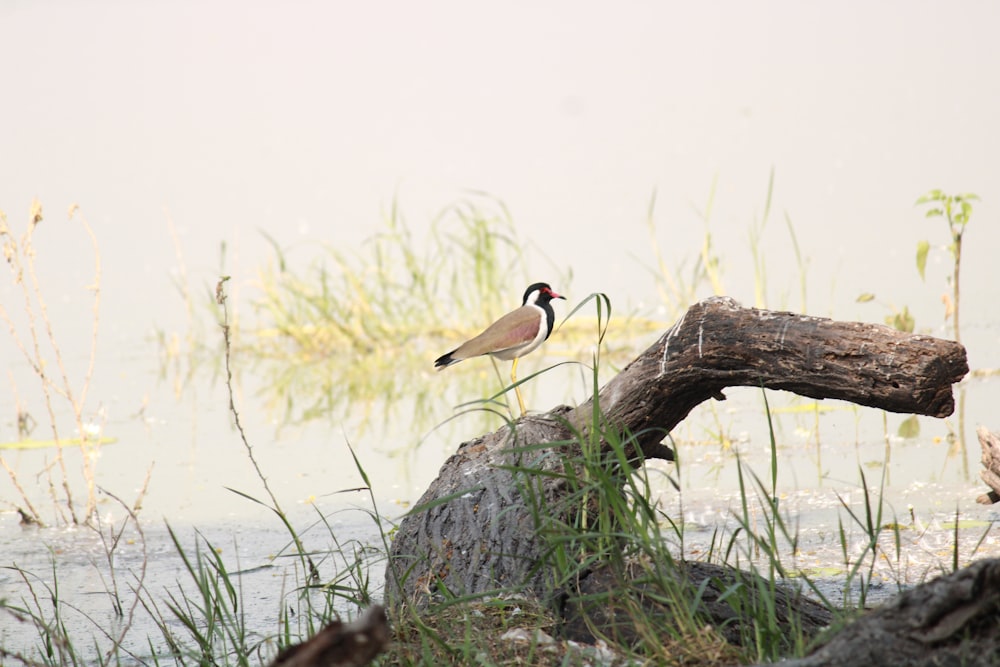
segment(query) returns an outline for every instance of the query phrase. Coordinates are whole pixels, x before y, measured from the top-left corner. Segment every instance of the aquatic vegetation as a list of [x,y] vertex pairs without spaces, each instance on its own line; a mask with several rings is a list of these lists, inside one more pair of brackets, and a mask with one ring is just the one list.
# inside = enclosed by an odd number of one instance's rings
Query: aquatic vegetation
[[[367,240],[360,253],[326,244],[307,266],[293,266],[273,239],[274,260],[259,271],[252,306],[257,322],[249,327],[243,317],[241,335],[235,339],[236,352],[249,354],[255,371],[267,378],[264,400],[282,424],[321,418],[340,419],[348,409],[361,425],[373,419],[386,419],[405,405],[415,423],[423,426],[442,396],[425,378],[433,371],[430,360],[478,332],[481,323],[490,322],[506,312],[523,289],[543,273],[564,292],[570,279],[567,271],[550,269],[530,275],[526,265],[531,252],[518,237],[506,207],[490,197],[475,197],[450,205],[433,221],[431,233],[421,237],[413,233],[395,204],[380,231]],[[586,318],[557,319],[557,330],[546,345],[546,354],[577,360],[585,354],[594,322]],[[631,352],[628,343],[636,337],[662,329],[663,324],[635,314],[619,321],[619,359]],[[502,381],[485,383],[467,368],[449,375],[449,384],[462,383],[461,395],[473,400],[507,385]]]
[[[946,309],[946,320],[950,316],[956,341],[961,342],[960,325],[960,280],[963,237],[972,214],[973,203],[980,198],[975,194],[969,193],[950,195],[939,189],[934,189],[917,199],[916,205],[930,205],[925,214],[925,218],[942,218],[947,222],[951,238],[948,250],[953,260],[951,280],[952,294]],[[916,258],[916,262],[921,278],[925,276],[926,259],[931,245],[925,240],[918,243]]]

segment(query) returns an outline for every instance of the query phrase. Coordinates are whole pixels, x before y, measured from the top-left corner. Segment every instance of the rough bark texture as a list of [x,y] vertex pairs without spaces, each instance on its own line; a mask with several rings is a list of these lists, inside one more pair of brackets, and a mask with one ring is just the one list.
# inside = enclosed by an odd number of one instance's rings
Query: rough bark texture
[[[926,336],[907,334],[884,326],[744,308],[729,298],[712,298],[695,305],[654,344],[607,384],[600,392],[601,408],[611,421],[625,425],[634,432],[649,429],[668,432],[696,406],[730,386],[757,386],[788,391],[818,399],[834,398],[890,411],[944,417],[955,411],[951,386],[968,372],[965,350],[960,344]],[[577,408],[580,418],[572,421],[583,423],[590,412],[588,403]],[[645,442],[654,444],[660,440],[652,431]]]
[[905,592],[886,605],[862,617],[836,634],[829,642],[806,658],[782,662],[785,667],[853,667],[859,665],[884,665],[922,667],[950,665],[1000,665],[1000,558],[976,562],[968,567]]
[[976,430],[982,450],[981,463],[984,469],[980,473],[981,478],[992,490],[981,495],[976,500],[981,504],[992,504],[1000,501],[1000,436],[991,432],[983,426]]
[[[635,434],[645,458],[672,458],[672,452],[660,441],[698,404],[710,398],[723,399],[722,390],[730,386],[758,386],[789,391],[817,399],[834,398],[891,411],[945,417],[955,409],[951,388],[968,370],[964,348],[959,343],[900,332],[880,325],[836,321],[794,314],[743,308],[729,298],[712,298],[692,306],[685,315],[599,392],[600,407],[608,421]],[[540,471],[562,471],[562,451],[572,428],[585,429],[593,412],[589,401],[576,408],[559,407],[544,415],[526,417],[513,424],[461,445],[401,525],[392,544],[386,576],[386,598],[391,606],[426,603],[442,587],[456,595],[485,593],[519,585],[544,599],[558,592],[546,589],[547,573],[541,564],[543,549],[536,520],[519,489],[526,477],[511,468],[528,467]],[[560,512],[562,486],[554,481],[534,490],[541,496],[541,506]]]

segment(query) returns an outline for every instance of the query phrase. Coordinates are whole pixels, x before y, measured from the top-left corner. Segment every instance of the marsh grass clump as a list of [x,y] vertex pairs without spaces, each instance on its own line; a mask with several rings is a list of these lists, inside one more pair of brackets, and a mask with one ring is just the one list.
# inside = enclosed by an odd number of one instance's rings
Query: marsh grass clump
[[438,343],[454,332],[461,332],[503,306],[500,287],[511,281],[520,285],[525,272],[522,256],[507,209],[490,199],[491,208],[484,210],[474,198],[449,207],[433,222],[431,233],[424,237],[415,236],[395,204],[384,222],[384,229],[366,241],[360,254],[326,244],[319,255],[303,269],[293,269],[277,242],[272,241],[276,259],[260,271],[253,307],[261,323],[244,338],[244,348],[269,380],[269,404],[291,421],[333,414],[349,401],[357,406],[412,404],[414,414],[427,412],[430,395],[416,379],[427,373],[427,363]]
[[[427,360],[467,339],[515,305],[509,285],[526,285],[543,278],[571,296],[571,271],[529,269],[533,244],[518,236],[511,214],[501,201],[476,192],[446,208],[431,221],[429,234],[416,234],[395,201],[376,232],[357,250],[347,250],[330,242],[296,250],[297,258],[314,249],[313,257],[294,259],[278,240],[269,238],[274,259],[259,269],[250,296],[252,317],[233,318],[236,353],[247,354],[255,374],[263,379],[259,390],[268,410],[279,425],[342,417],[349,405],[353,425],[360,427],[400,417],[405,410],[415,423],[427,427],[440,417],[441,393],[429,388]],[[656,240],[654,193],[646,217],[656,266],[649,268],[668,315],[677,318],[707,286],[715,294],[723,294],[722,263],[714,246],[710,228],[715,182],[701,217],[705,223],[704,241],[692,264],[683,259],[671,270]],[[609,363],[622,365],[630,359],[637,339],[648,339],[665,328],[665,323],[637,311],[614,320],[604,354]],[[593,321],[579,316],[561,322],[546,346],[546,355],[584,363],[589,359]],[[450,374],[450,405],[459,405],[506,387],[501,373],[481,364]],[[752,230],[750,242],[755,259],[754,291],[762,303],[767,289],[761,243],[771,203],[775,175],[771,172],[764,217]],[[801,299],[805,304],[805,268],[808,262],[794,245],[799,265]],[[178,348],[178,338],[163,336],[163,350]],[[789,232],[795,244],[794,229],[788,220]]]
[[[719,665],[801,655],[816,632],[815,618],[799,618],[781,575],[787,576],[777,560],[779,535],[774,530],[755,538],[767,546],[765,561],[771,563],[761,572],[752,564],[747,572],[728,567],[737,553],[737,532],[727,545],[720,541],[709,550],[725,567],[712,568],[683,560],[684,524],[663,513],[656,500],[658,484],[652,483],[634,434],[620,432],[599,421],[597,427],[578,434],[565,448],[579,454],[566,456],[561,474],[541,474],[531,466],[518,469],[522,480],[521,492],[528,500],[546,547],[541,567],[547,568],[552,578],[547,588],[559,592],[554,604],[566,637],[583,641],[605,640],[625,650],[630,659],[661,664]],[[559,483],[565,492],[557,507],[545,502],[544,485]],[[720,608],[729,608],[730,621],[721,622]],[[667,477],[668,485],[679,490],[677,480]]]
[[[469,338],[512,307],[509,285],[524,285],[536,281],[528,272],[527,243],[518,238],[508,210],[498,201],[480,194],[447,207],[432,223],[430,234],[416,235],[394,204],[380,231],[366,241],[360,252],[349,252],[328,243],[320,247],[320,253],[303,268],[295,267],[274,239],[274,260],[259,272],[252,306],[259,324],[250,330],[244,325],[237,347],[266,379],[266,402],[282,423],[339,416],[350,403],[353,417],[361,423],[393,416],[389,412],[408,406],[416,423],[438,414],[442,394],[426,379],[432,370],[429,360]],[[548,353],[574,359],[588,343],[592,323],[573,319],[562,323],[546,349]],[[507,384],[489,380],[489,365],[451,374],[462,388],[458,395],[473,400]],[[636,315],[620,326],[632,335],[655,332],[662,325]],[[569,276],[556,275],[552,283],[568,284]]]

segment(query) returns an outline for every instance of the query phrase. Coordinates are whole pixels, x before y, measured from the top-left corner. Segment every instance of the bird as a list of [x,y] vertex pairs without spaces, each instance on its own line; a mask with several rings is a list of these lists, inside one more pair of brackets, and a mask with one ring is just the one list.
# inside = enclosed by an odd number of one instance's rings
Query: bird
[[522,306],[501,317],[476,336],[463,343],[457,348],[436,359],[434,365],[439,371],[451,365],[472,357],[487,355],[503,360],[513,360],[511,375],[522,416],[525,414],[525,406],[517,384],[516,373],[519,358],[536,349],[550,336],[554,325],[555,315],[551,303],[553,299],[565,299],[565,297],[554,292],[547,283],[539,282],[530,285],[524,292]]

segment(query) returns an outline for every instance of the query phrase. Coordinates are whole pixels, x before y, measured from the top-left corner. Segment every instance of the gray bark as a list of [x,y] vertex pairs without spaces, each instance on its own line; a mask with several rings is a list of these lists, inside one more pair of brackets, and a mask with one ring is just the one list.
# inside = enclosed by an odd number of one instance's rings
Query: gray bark
[[[950,387],[968,372],[964,347],[955,342],[900,332],[881,325],[836,321],[787,313],[743,308],[729,298],[713,298],[699,303],[599,391],[600,408],[609,424],[632,432],[645,458],[672,458],[672,452],[661,440],[700,403],[711,398],[722,400],[725,387],[749,386],[783,390],[818,399],[834,398],[891,411],[945,417],[955,409]],[[561,471],[570,434],[587,427],[594,409],[589,401],[575,408],[559,407],[546,414],[525,417],[494,432],[460,445],[415,507],[403,520],[392,544],[386,576],[386,594],[389,605],[425,604],[441,587],[456,595],[477,595],[518,586],[543,599],[557,593],[548,588],[538,523],[518,488],[525,480],[509,467],[529,467],[542,471]],[[542,507],[560,508],[562,486],[556,481],[541,487]]]
[[853,667],[859,665],[891,665],[901,667],[926,667],[950,665],[1000,665],[1000,558],[978,561],[963,569],[904,592],[882,607],[865,615],[836,634],[829,642],[806,658],[780,663],[786,667]]

